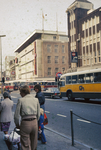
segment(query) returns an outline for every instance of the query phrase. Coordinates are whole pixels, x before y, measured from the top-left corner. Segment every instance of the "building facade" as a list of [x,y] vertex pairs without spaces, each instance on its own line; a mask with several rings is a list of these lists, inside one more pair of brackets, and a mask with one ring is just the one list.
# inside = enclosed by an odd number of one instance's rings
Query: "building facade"
[[[15,64],[15,56],[6,56],[5,59],[5,80],[11,80],[15,79],[15,66],[14,68]],[[13,72],[14,72],[14,73],[13,74]]]
[[[69,51],[69,66],[72,68],[79,67],[84,70],[86,68],[92,68],[101,67],[101,42],[100,44],[101,38],[101,7],[95,10],[92,8],[94,7],[92,3],[86,0],[75,0],[73,4],[72,3],[68,9],[67,8],[68,24],[68,31],[69,45],[68,43]],[[78,63],[71,63],[71,52],[77,52],[78,54]]]
[[66,34],[64,33],[52,31],[49,31],[35,30],[32,35],[25,40],[15,51],[16,55],[16,57],[18,60],[18,61],[15,66],[16,70],[16,80],[20,79],[23,80],[48,80],[54,80],[57,72],[62,72],[66,71],[69,68],[68,63],[69,65],[68,54],[68,38]]

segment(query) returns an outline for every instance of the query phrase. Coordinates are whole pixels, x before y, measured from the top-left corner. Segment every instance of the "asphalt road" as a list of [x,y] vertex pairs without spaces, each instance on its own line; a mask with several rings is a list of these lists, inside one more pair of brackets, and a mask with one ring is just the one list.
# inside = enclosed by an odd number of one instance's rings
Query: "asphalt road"
[[[45,107],[46,113],[48,117],[49,123],[47,126],[47,127],[52,129],[69,137],[71,137],[71,131],[70,110],[72,110],[76,115],[73,114],[73,122],[74,134],[74,138],[75,140],[88,145],[98,150],[101,150],[101,125],[97,124],[96,123],[99,123],[101,124],[101,100],[97,100],[97,102],[96,102],[93,100],[92,99],[89,103],[85,103],[84,100],[77,99],[76,101],[69,101],[65,98],[59,99],[58,98],[52,99],[48,97],[46,97],[46,102]],[[14,92],[12,92],[11,95],[14,102],[14,110],[12,111],[15,111],[16,104],[18,99],[20,96],[18,91]],[[35,95],[32,91],[33,96]],[[93,122],[91,121],[95,122],[95,123],[91,123]],[[79,116],[76,116],[77,115]]]

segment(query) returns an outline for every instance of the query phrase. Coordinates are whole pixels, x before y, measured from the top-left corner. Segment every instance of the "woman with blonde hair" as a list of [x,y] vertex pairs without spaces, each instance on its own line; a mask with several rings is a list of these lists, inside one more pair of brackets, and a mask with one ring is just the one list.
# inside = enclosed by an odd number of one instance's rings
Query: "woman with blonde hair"
[[[21,146],[22,150],[36,150],[37,146],[37,140],[38,126],[38,122],[40,115],[40,107],[38,99],[33,97],[30,93],[30,88],[26,85],[20,88],[20,94],[22,98],[19,99],[17,104],[14,116],[14,121],[17,128],[20,128],[21,142]],[[20,117],[18,116],[21,116],[21,122],[19,125],[19,119]]]

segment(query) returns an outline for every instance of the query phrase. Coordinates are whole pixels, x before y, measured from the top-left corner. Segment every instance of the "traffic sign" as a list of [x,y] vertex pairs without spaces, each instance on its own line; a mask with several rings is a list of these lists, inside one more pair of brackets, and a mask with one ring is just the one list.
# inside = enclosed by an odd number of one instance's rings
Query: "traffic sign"
[[60,78],[62,74],[61,72],[58,72],[57,71],[56,76]]
[[15,71],[12,71],[11,74],[14,75],[15,75]]

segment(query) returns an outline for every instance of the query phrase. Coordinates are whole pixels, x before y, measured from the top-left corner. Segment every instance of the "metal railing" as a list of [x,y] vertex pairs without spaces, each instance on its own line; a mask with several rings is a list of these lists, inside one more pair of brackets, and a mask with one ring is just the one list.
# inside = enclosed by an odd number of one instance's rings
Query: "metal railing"
[[71,126],[71,136],[72,142],[72,146],[74,146],[74,135],[73,122],[73,115],[74,115],[86,121],[88,121],[95,124],[100,125],[101,125],[101,123],[98,123],[84,118],[72,112],[74,111],[70,110],[70,114]]

